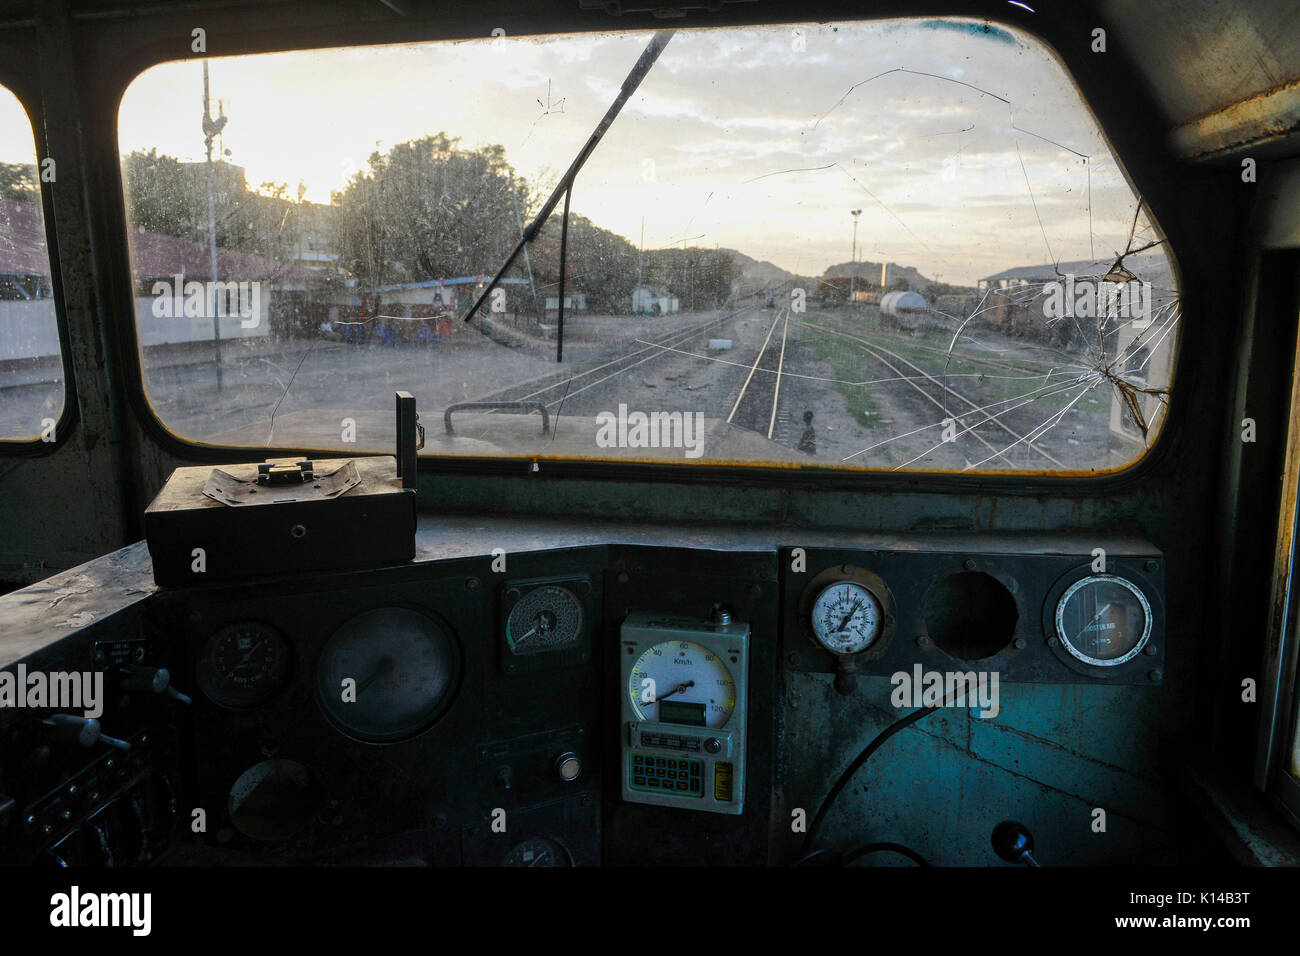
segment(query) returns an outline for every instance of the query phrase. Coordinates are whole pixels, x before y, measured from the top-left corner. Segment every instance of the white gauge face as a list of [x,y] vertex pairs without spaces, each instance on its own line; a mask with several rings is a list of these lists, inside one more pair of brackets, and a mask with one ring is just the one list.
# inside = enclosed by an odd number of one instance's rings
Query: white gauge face
[[670,641],[658,644],[645,651],[631,669],[627,691],[634,711],[641,720],[720,728],[728,722],[735,705],[735,681],[722,658],[701,645],[684,641]]
[[811,621],[815,638],[827,649],[838,654],[855,654],[867,649],[878,639],[882,629],[883,614],[879,600],[865,586],[849,581],[839,581],[824,588],[816,598],[811,613]]

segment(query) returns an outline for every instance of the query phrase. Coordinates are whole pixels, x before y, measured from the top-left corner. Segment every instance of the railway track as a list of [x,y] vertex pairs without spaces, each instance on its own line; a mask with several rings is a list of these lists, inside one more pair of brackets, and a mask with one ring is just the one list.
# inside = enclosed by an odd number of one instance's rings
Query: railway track
[[504,401],[541,401],[549,408],[609,381],[656,358],[669,354],[679,345],[723,323],[736,318],[750,309],[746,308],[715,317],[684,329],[678,329],[649,344],[644,345],[620,356],[574,374],[562,376],[555,381],[529,391],[523,391],[537,382],[511,387],[481,400]]
[[[726,421],[730,424],[763,434],[770,440],[775,430],[780,396],[780,380],[783,373],[789,322],[789,308],[785,307],[778,311],[733,403]],[[759,370],[767,374],[756,376]],[[779,327],[781,335],[775,335]]]
[[[1068,467],[1049,453],[1035,445],[1028,437],[1017,432],[1000,419],[982,411],[983,407],[902,356],[867,339],[810,322],[799,322],[805,327],[852,341],[943,412],[945,418],[951,418],[959,424],[960,433],[968,433],[986,447],[996,457],[1003,458],[1010,465],[1014,466],[1007,454],[1011,447],[1021,444],[1061,469]],[[1015,439],[1012,444],[1000,448],[988,440],[975,429],[990,424]],[[949,396],[964,405],[967,409],[954,411],[936,395]],[[968,424],[962,420],[973,412],[985,415],[984,420]],[[934,387],[934,391],[930,391],[917,380],[918,376]],[[903,369],[911,370],[911,375]]]

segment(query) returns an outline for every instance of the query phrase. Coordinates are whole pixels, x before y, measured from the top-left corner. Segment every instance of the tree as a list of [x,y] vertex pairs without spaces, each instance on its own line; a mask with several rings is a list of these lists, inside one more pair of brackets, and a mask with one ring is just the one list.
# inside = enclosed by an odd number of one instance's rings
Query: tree
[[684,249],[671,248],[648,251],[645,257],[644,275],[646,283],[678,297],[683,310],[694,311],[717,308],[720,301],[730,297],[733,283],[740,273],[740,267],[731,251],[693,247]]
[[[134,151],[123,159],[123,174],[129,219],[135,228],[208,244],[208,171],[205,163],[184,163],[151,149]],[[262,192],[250,191],[241,168],[219,160],[213,163],[213,204],[218,248],[253,253],[272,259],[290,259],[297,232],[297,205],[287,198],[288,184],[262,183]]]
[[499,144],[472,150],[460,148],[459,141],[441,133],[396,145],[385,154],[371,154],[367,169],[355,174],[342,192],[333,194],[332,201],[337,210],[335,234],[342,266],[371,288],[394,282],[415,281],[494,272],[520,238],[516,210],[526,221],[530,203],[527,184],[515,176]]
[[[637,275],[637,250],[628,240],[609,230],[597,226],[584,216],[570,212],[567,243],[566,291],[580,290],[586,293],[588,306],[591,310],[614,313],[628,310]],[[530,251],[539,284],[547,287],[538,291],[544,296],[558,294],[559,254],[562,213],[558,212],[551,215]]]
[[38,176],[35,164],[7,163],[0,163],[0,199],[25,202],[38,202],[40,197]]

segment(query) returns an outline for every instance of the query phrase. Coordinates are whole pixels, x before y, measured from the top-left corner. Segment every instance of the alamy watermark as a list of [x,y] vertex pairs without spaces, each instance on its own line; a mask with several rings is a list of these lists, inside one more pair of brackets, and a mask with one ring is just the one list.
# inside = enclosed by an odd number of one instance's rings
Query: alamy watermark
[[1113,317],[1134,320],[1134,328],[1144,328],[1150,324],[1152,292],[1150,284],[1142,281],[1113,282],[1084,278],[1078,278],[1068,273],[1062,280],[1046,283],[1044,289],[1043,311],[1046,318],[1053,319],[1068,317],[1094,318]]
[[152,894],[148,892],[83,892],[78,885],[72,885],[66,893],[56,893],[51,896],[50,926],[58,928],[129,928],[134,936],[148,936],[151,931]]
[[971,707],[977,709],[978,716],[987,719],[995,718],[1000,712],[999,677],[998,672],[951,672],[925,671],[918,662],[912,672],[896,671],[889,680],[895,687],[891,694],[891,702],[896,708],[941,707]]
[[628,412],[627,405],[620,403],[617,413],[604,410],[596,415],[597,426],[596,443],[600,448],[682,448],[686,458],[699,458],[703,453],[703,412]]
[[66,710],[83,710],[84,717],[96,720],[103,712],[104,673],[100,671],[88,672],[58,672],[28,671],[25,664],[16,665],[15,672],[0,671],[0,709],[17,708]]
[[185,281],[183,274],[176,274],[173,279],[155,281],[150,289],[154,299],[151,313],[158,318],[215,318],[240,317],[242,328],[256,328],[261,322],[261,282],[256,280],[230,281],[193,280]]

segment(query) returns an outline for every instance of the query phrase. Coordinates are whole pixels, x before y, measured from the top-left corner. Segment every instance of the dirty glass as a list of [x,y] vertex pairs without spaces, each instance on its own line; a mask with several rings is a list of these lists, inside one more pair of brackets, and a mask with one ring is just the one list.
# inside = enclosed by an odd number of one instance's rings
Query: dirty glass
[[39,183],[58,175],[51,160],[38,161],[30,120],[17,98],[8,90],[0,86],[0,441],[57,441],[56,424],[63,411],[65,395],[64,371]]
[[1130,466],[1152,445],[1165,419],[1180,317],[1176,272],[1150,208],[1133,189],[1089,110],[1055,56],[1026,34],[980,21],[922,20],[676,31],[570,183],[568,198],[535,229],[534,221],[596,129],[653,37],[649,32],[512,37],[263,55],[156,65],[126,91],[118,122],[145,390],[160,420],[182,439],[217,445],[383,452],[391,448],[393,391],[411,390],[420,405],[428,455],[637,460],[920,471],[1101,472]]

